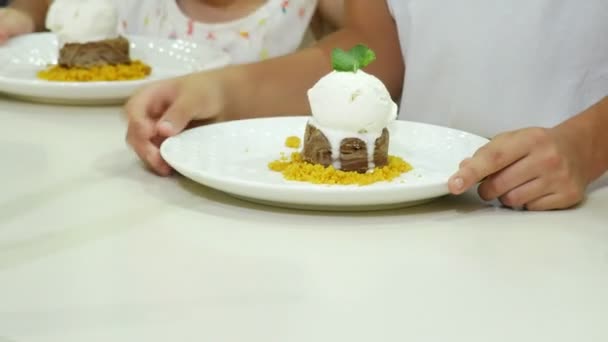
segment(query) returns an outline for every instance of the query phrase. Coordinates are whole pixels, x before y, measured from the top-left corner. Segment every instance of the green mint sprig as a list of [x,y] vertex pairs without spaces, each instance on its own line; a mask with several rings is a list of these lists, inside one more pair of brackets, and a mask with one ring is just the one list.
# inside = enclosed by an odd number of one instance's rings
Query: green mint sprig
[[361,44],[359,44],[347,51],[337,48],[332,51],[332,66],[335,71],[346,72],[354,72],[367,66],[375,60],[376,56],[374,52],[366,46]]

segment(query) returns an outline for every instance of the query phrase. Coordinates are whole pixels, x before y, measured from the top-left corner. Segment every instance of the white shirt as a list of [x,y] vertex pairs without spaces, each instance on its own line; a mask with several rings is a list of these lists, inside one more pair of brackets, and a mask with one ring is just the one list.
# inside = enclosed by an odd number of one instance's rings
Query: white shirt
[[208,23],[196,22],[187,17],[181,10],[175,0],[114,0],[119,10],[122,31],[126,33],[174,39],[183,39],[207,43],[228,52],[233,58],[233,63],[244,63],[253,62],[294,52],[301,44],[304,37],[317,4],[317,0],[269,0],[254,12],[237,20],[220,23]]
[[482,0],[387,0],[398,27],[402,50],[407,65],[399,119],[418,121],[453,127],[490,137],[504,131],[533,126],[551,127],[582,111],[608,95],[608,0],[512,0],[508,1]]

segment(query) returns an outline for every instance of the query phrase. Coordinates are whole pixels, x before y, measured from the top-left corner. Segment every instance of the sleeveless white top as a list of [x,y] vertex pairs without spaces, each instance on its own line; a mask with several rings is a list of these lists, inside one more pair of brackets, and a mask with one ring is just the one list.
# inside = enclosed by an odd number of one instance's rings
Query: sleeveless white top
[[552,126],[580,112],[608,95],[608,0],[517,0],[503,1],[469,0],[452,1],[442,0],[387,0],[398,27],[402,50],[406,64],[405,80],[399,119],[418,121],[448,126],[491,137],[503,131],[532,126]]

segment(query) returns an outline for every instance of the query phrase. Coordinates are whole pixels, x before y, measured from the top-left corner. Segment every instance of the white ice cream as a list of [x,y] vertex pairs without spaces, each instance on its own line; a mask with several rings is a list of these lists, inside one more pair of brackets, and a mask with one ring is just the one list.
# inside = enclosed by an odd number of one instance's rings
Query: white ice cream
[[308,96],[314,119],[320,127],[355,133],[381,133],[384,128],[397,117],[397,106],[393,101],[388,91],[384,85],[378,78],[360,70],[356,72],[339,72],[335,71],[321,78],[308,92]]
[[[383,130],[397,117],[398,107],[393,101],[388,91],[382,82],[374,76],[360,70],[356,72],[339,72],[335,71],[323,77],[307,92],[313,116],[309,123],[322,131],[332,148],[333,164],[334,168],[340,169],[339,151],[342,140],[346,138],[357,138],[365,142],[367,146],[375,146],[376,139],[380,137]],[[371,171],[374,167],[373,158],[374,148],[368,148],[368,167]]]
[[73,43],[85,43],[117,38],[119,36],[118,29],[118,11],[113,2],[108,0],[55,0],[50,7],[46,19],[46,27],[58,36],[60,44]]

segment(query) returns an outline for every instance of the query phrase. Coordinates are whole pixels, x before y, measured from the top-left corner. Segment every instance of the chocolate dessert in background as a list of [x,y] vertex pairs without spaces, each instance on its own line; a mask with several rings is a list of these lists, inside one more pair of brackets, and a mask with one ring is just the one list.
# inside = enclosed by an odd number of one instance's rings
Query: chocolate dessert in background
[[129,41],[123,37],[87,43],[67,43],[60,49],[58,62],[60,66],[69,67],[78,67],[89,68],[99,66],[110,65],[127,64],[131,62],[129,50],[130,46]]
[[[333,164],[332,148],[328,139],[322,132],[311,124],[307,124],[303,143],[302,158],[309,163],[320,164],[327,167]],[[340,153],[339,160],[341,164],[340,169],[344,171],[355,171],[360,173],[364,173],[368,171],[369,164],[367,147],[365,142],[357,138],[350,137],[342,140],[339,149]],[[375,140],[374,152],[373,154],[374,158],[373,162],[376,167],[382,167],[388,164],[389,131],[385,128],[382,132],[381,136]]]

